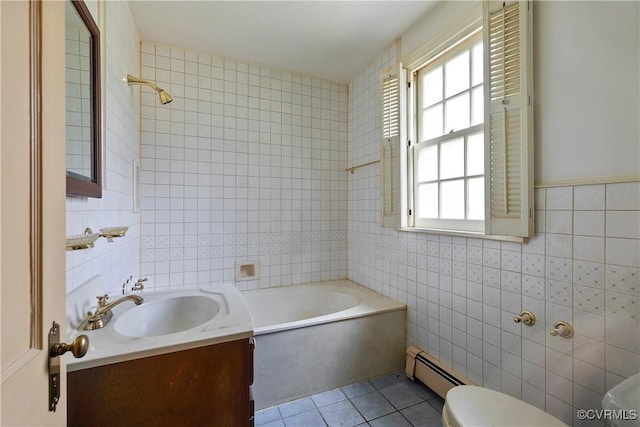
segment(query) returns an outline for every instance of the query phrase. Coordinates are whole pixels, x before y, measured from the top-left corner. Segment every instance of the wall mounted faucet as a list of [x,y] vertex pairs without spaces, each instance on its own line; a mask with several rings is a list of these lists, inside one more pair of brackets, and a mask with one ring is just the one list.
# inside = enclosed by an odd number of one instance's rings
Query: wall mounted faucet
[[550,335],[554,336],[558,336],[564,338],[571,338],[574,334],[572,326],[568,323],[564,321],[556,321],[553,328],[550,332]]
[[520,315],[514,317],[513,320],[516,323],[521,323],[527,326],[532,326],[536,323],[536,318],[534,314],[527,310],[525,310],[520,313]]

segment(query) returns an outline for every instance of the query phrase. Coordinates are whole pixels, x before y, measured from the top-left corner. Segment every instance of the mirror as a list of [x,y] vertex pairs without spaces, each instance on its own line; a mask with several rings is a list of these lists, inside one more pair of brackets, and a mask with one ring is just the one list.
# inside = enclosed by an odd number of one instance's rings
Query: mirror
[[65,4],[65,29],[65,57],[66,79],[65,83],[66,151],[66,195],[94,197],[100,198],[102,194],[101,150],[100,71],[100,39],[99,30],[86,5],[82,0],[68,0]]

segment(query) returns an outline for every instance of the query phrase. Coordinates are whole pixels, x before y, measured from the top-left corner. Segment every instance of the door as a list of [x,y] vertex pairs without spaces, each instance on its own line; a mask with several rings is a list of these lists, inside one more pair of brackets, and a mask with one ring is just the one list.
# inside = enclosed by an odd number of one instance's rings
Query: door
[[64,356],[61,361],[61,401],[54,413],[49,410],[47,334],[54,321],[60,323],[64,337],[65,315],[65,224],[64,101],[64,2],[0,1],[0,288],[0,327],[1,331],[0,376],[0,424],[4,426],[21,425],[65,425],[66,411],[64,399],[66,394]]

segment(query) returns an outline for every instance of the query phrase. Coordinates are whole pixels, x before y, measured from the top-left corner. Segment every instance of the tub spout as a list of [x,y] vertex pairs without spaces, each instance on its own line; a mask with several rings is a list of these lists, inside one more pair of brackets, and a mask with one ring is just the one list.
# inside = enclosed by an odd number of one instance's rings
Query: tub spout
[[98,304],[96,311],[92,314],[88,314],[86,326],[84,326],[84,330],[94,330],[103,328],[111,319],[113,316],[111,309],[117,305],[128,300],[133,301],[137,306],[143,303],[144,299],[137,295],[127,295],[111,302],[107,304],[108,296],[109,295],[97,296]]

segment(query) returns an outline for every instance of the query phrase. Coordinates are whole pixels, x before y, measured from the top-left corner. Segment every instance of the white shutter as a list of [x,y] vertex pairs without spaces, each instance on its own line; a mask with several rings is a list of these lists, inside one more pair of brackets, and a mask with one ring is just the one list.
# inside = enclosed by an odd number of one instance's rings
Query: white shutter
[[533,127],[531,37],[532,21],[531,1],[515,1],[506,2],[484,1],[485,88],[485,101],[489,101],[489,107],[485,110],[486,194],[490,195],[486,213],[485,234],[526,237],[533,236]]
[[398,64],[382,71],[382,115],[381,166],[381,184],[382,210],[381,221],[383,227],[401,227],[402,190],[401,175],[402,166],[401,157],[404,151],[403,146],[404,129],[403,122],[405,118],[404,110],[405,106],[406,79],[402,65]]

